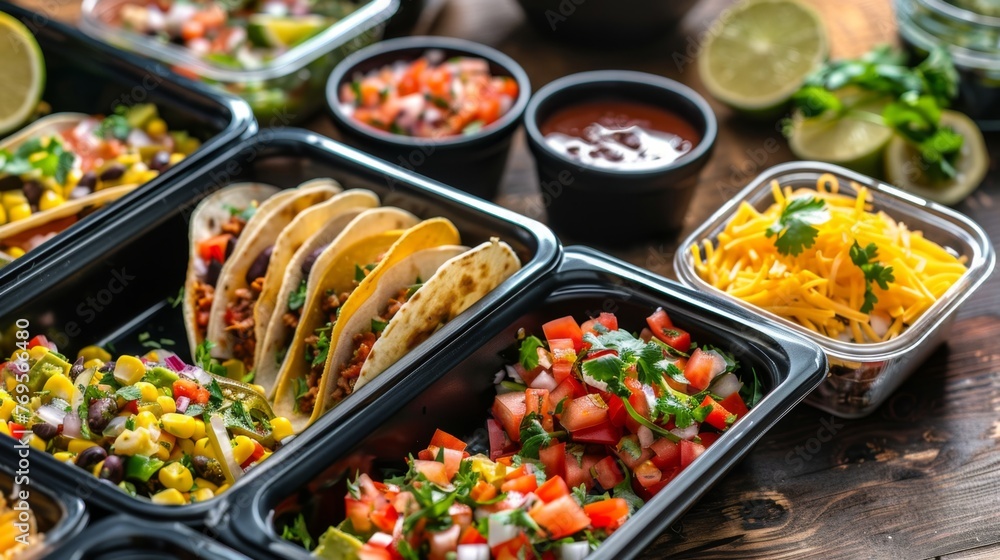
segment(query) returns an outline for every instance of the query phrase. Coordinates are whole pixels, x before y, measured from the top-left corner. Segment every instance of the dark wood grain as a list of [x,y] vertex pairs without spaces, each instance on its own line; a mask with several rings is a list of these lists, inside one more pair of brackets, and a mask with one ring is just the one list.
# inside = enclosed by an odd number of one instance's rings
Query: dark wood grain
[[[846,422],[803,404],[788,414],[727,477],[642,554],[646,557],[743,559],[858,558],[979,560],[1000,557],[1000,352],[1000,275],[995,274],[960,310],[947,344],[936,351],[918,372],[870,417]],[[606,44],[588,48],[556,45],[526,25],[514,0],[440,0],[444,5],[420,24],[435,34],[461,37],[493,45],[518,60],[526,68],[535,89],[565,74],[594,69],[615,68],[641,70],[674,78],[704,92],[691,58],[708,24],[730,3],[726,0],[703,0],[675,30],[665,30],[662,40],[638,48],[618,49]],[[652,240],[608,251],[641,267],[673,278],[672,260],[679,241],[764,168],[793,159],[775,123],[747,123],[710,98],[720,122],[719,140],[679,236]],[[896,41],[890,0],[811,0],[826,20],[833,56],[856,56],[878,43]],[[517,133],[498,203],[544,221],[533,162],[521,132]],[[983,186],[956,208],[979,222],[996,245],[1000,240],[1000,137],[987,138],[992,159],[990,173]],[[75,19],[76,3],[66,0],[30,0],[59,19]],[[308,122],[310,128],[334,137],[338,135],[325,115]]]

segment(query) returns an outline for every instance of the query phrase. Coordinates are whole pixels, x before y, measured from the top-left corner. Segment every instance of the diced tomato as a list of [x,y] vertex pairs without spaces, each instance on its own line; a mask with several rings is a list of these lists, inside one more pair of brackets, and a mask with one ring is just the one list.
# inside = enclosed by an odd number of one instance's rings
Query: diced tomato
[[437,461],[439,456],[443,456],[443,462],[448,479],[451,480],[460,468],[461,462],[467,453],[453,449],[439,447],[432,445],[425,450],[421,450],[418,454],[418,459],[429,461]]
[[500,457],[516,449],[515,445],[510,439],[504,429],[498,422],[493,419],[487,419],[487,429],[490,445],[490,460],[495,461]]
[[652,333],[659,338],[658,333],[665,329],[672,328],[673,324],[665,310],[662,308],[657,308],[655,312],[646,319],[646,321]]
[[373,509],[372,505],[361,500],[353,499],[349,495],[345,497],[345,508],[347,519],[349,519],[353,528],[360,533],[367,533],[371,531],[372,527],[372,523],[369,516]]
[[178,379],[172,383],[172,394],[175,399],[179,397],[188,397],[190,404],[206,404],[209,400],[210,394],[207,388],[192,380],[182,379]]
[[530,510],[529,514],[546,532],[551,539],[557,540],[582,530],[590,525],[590,520],[582,508],[571,496],[567,494],[548,503],[537,505]]
[[47,348],[52,349],[55,347],[50,343],[45,335],[39,334],[30,339],[28,343],[28,347],[29,349],[33,348],[37,346],[41,346]]
[[592,471],[593,466],[602,459],[604,455],[585,454],[579,459],[573,454],[567,453],[566,458],[566,473],[565,482],[572,488],[576,488],[583,484],[587,490],[591,489],[595,481]]
[[552,355],[552,373],[557,382],[560,382],[572,374],[572,368],[577,356],[577,351],[574,340],[566,338],[548,340],[550,351]]
[[525,393],[517,391],[508,393],[498,394],[495,399],[492,409],[493,417],[504,429],[512,441],[516,442],[520,442],[520,425],[526,413]]
[[534,560],[535,556],[531,542],[522,530],[516,537],[497,545],[491,549],[492,555],[494,559],[517,560],[517,559]]
[[625,477],[618,464],[617,460],[611,456],[606,456],[594,465],[594,470],[595,478],[602,488],[609,490],[621,483]]
[[701,444],[706,448],[707,448],[716,441],[717,441],[721,434],[714,432],[700,432],[697,438],[701,440]]
[[[628,398],[628,403],[639,416],[647,420],[651,419],[651,409],[647,395],[643,392],[641,384],[637,380],[630,378],[626,378],[626,385],[632,390],[632,394]],[[641,424],[626,411],[625,425],[631,433],[637,433]]]
[[694,351],[690,357],[683,371],[686,379],[688,380],[692,387],[699,391],[705,390],[709,385],[714,377],[721,373],[725,370],[726,366],[725,360],[719,355],[711,351],[703,351],[699,348]]
[[388,505],[382,508],[376,508],[369,514],[369,518],[374,526],[380,531],[387,533],[392,533],[395,527],[399,515],[396,509],[392,505]]
[[633,469],[644,461],[648,460],[653,456],[653,452],[649,449],[644,449],[641,447],[637,436],[631,434],[622,437],[615,448],[615,452],[622,461],[628,468]]
[[512,366],[524,382],[525,384],[530,386],[535,379],[542,372],[546,370],[543,367],[537,366],[531,370],[525,370],[519,362],[515,362]]
[[504,481],[501,485],[501,492],[518,492],[524,494],[535,491],[538,486],[537,483],[537,477],[532,474],[527,474],[522,476]]
[[699,406],[711,406],[711,410],[706,417],[705,422],[714,427],[720,430],[725,430],[736,420],[736,416],[728,411],[719,403],[710,396],[706,396]]
[[655,455],[651,460],[659,469],[664,470],[679,467],[681,462],[680,445],[665,438],[661,438],[653,442],[650,448]]
[[454,450],[463,451],[467,448],[467,444],[458,438],[437,428],[431,440],[430,445]]
[[574,442],[605,445],[615,445],[620,439],[621,435],[621,429],[612,425],[610,421],[605,422],[591,427],[573,431],[571,437]]
[[528,463],[523,463],[522,465],[514,469],[509,470],[505,475],[505,480],[512,480],[529,474],[533,474],[533,469],[532,464]]
[[583,386],[573,375],[563,380],[555,389],[550,392],[549,398],[551,406],[555,409],[558,407],[559,403],[565,401],[562,408],[565,409],[565,405],[571,400],[575,398],[581,397],[587,394]]
[[628,517],[629,511],[627,502],[621,498],[612,498],[585,505],[583,509],[585,514],[589,517],[592,526],[596,528],[615,529],[619,527]]
[[261,443],[254,440],[254,449],[249,457],[241,464],[241,468],[246,468],[250,465],[254,463],[264,456],[265,450]]
[[452,525],[446,529],[428,533],[428,537],[430,548],[428,556],[428,560],[446,560],[450,555],[454,555],[457,548],[462,529],[459,525]]
[[625,426],[628,415],[621,398],[613,394],[609,394],[604,397],[608,405],[608,411],[609,419],[612,425],[619,428]]
[[614,314],[602,312],[597,318],[592,318],[582,324],[581,329],[584,334],[589,333],[599,336],[601,333],[596,330],[595,325],[599,324],[607,331],[613,331],[618,330],[618,322],[617,318]]
[[487,540],[475,527],[471,525],[465,529],[460,538],[458,544],[488,544]]
[[17,422],[9,421],[8,424],[8,429],[12,438],[19,440],[23,439],[24,435],[27,430],[25,426]]
[[449,71],[445,68],[438,67],[432,70],[426,74],[427,86],[431,94],[439,98],[446,99],[451,97],[450,85],[451,83],[451,76]]
[[207,239],[202,241],[198,244],[199,255],[204,262],[208,263],[214,260],[220,263],[225,262],[227,249],[230,241],[233,237],[231,234],[225,233]]
[[558,443],[539,450],[539,459],[545,466],[545,472],[547,477],[566,477],[566,443]]
[[582,331],[579,325],[572,316],[567,316],[545,323],[542,328],[546,339],[551,345],[551,341],[558,339],[571,339],[577,352],[583,348]]
[[486,125],[490,124],[498,120],[501,114],[501,108],[499,99],[492,97],[483,97],[480,101],[480,105],[478,111],[478,118],[483,121]]
[[633,473],[635,477],[643,487],[648,488],[659,482],[662,476],[661,472],[651,461],[647,460],[636,466]]
[[680,352],[686,353],[690,350],[691,344],[691,337],[688,332],[676,327],[668,327],[658,331],[654,329],[653,333],[658,339]]
[[525,414],[535,413],[539,415],[542,426],[546,431],[553,431],[553,420],[551,415],[552,407],[549,401],[549,391],[545,389],[529,389],[525,390]]
[[378,106],[381,99],[381,86],[376,80],[370,79],[365,79],[361,81],[360,88],[360,99],[363,106],[371,108]]
[[364,544],[357,552],[359,560],[393,560],[392,556],[389,550],[370,543],[370,542]]
[[553,476],[535,490],[535,494],[544,502],[551,502],[560,497],[570,495],[570,491],[564,479],[560,476]]
[[485,502],[494,498],[498,493],[495,486],[484,481],[480,480],[470,492],[470,497],[477,502]]
[[185,42],[188,42],[194,39],[199,38],[205,35],[205,25],[200,21],[193,19],[188,19],[181,24],[181,34]]
[[679,443],[681,455],[681,469],[685,468],[689,465],[700,455],[705,451],[705,446],[687,440],[683,440]]
[[450,478],[448,477],[445,465],[436,461],[431,461],[417,459],[413,461],[413,467],[420,473],[427,478],[428,481],[444,486],[450,484]]
[[739,393],[735,392],[718,403],[725,409],[735,415],[738,419],[747,414],[748,409]]
[[567,402],[560,417],[560,422],[566,430],[572,432],[606,423],[608,418],[608,406],[598,394],[590,394]]
[[134,400],[126,402],[124,409],[134,414],[138,414],[138,400]]

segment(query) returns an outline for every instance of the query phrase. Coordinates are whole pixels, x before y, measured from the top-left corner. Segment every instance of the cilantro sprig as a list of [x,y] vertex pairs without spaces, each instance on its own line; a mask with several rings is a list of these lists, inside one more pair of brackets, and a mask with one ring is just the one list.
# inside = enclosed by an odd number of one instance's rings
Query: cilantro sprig
[[878,249],[875,243],[870,243],[863,249],[855,239],[850,251],[850,257],[853,263],[863,272],[865,279],[865,288],[864,301],[860,309],[861,313],[870,313],[878,299],[873,290],[872,285],[874,283],[884,290],[888,290],[888,283],[895,281],[892,267],[887,267],[875,260],[878,256]]
[[815,226],[828,221],[830,216],[824,200],[813,197],[795,198],[787,202],[778,220],[771,225],[765,232],[765,236],[769,238],[776,235],[775,246],[780,254],[786,255],[797,256],[805,249],[812,247],[819,232]]

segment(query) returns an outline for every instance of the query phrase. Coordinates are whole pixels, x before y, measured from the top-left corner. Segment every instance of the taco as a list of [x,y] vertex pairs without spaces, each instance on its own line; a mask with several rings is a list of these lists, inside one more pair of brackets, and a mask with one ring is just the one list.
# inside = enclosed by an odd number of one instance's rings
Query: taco
[[301,213],[328,200],[340,192],[340,187],[331,180],[311,182],[286,191],[264,203],[249,225],[221,270],[210,312],[206,339],[213,344],[211,351],[213,357],[222,361],[234,358],[251,368],[255,349],[253,308],[269,274],[280,276],[294,251],[284,250],[276,255],[275,250],[279,239],[290,236],[295,237],[296,228],[288,228]]
[[189,264],[183,292],[183,313],[191,353],[204,339],[208,327],[210,310],[214,299],[215,287],[224,264],[231,255],[237,240],[241,237],[261,203],[280,192],[277,187],[259,183],[240,183],[219,190],[202,200],[191,215],[189,228],[190,250]]
[[[413,253],[442,245],[455,245],[459,240],[459,234],[451,222],[440,217],[418,223],[405,231],[391,230],[355,241],[353,245],[331,245],[329,252],[321,256],[323,267],[318,260],[310,275],[307,300],[279,376],[274,396],[274,409],[285,411],[295,430],[299,432],[323,412],[322,389],[326,375],[329,353],[334,351],[339,325],[350,317],[350,312],[374,292],[384,274]],[[379,209],[365,213],[384,212],[391,209]],[[357,220],[366,218],[364,213]]]

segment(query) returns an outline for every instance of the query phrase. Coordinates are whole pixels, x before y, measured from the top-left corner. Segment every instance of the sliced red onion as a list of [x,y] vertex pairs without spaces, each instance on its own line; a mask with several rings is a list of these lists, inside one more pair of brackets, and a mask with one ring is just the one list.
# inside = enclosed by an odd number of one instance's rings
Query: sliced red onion
[[185,413],[190,403],[190,398],[186,396],[179,396],[176,400],[176,412],[181,414]]
[[711,388],[712,393],[724,399],[737,392],[742,388],[742,382],[732,373],[726,373],[718,378],[718,380],[714,382]]
[[651,429],[643,425],[640,425],[637,431],[637,434],[641,448],[646,449],[650,447],[654,441],[654,435]]
[[62,424],[64,418],[67,414],[65,411],[65,407],[61,408],[57,408],[51,404],[41,406],[36,412],[36,415],[42,419],[43,421],[56,427]]
[[544,389],[550,391],[554,390],[559,385],[552,374],[547,371],[543,370],[535,378],[530,385],[532,389]]
[[105,437],[113,438],[117,438],[125,429],[128,418],[124,416],[117,416],[111,420],[102,432]]
[[685,428],[675,428],[670,431],[682,439],[687,440],[691,440],[698,436],[698,424],[693,424]]
[[180,357],[175,354],[166,357],[164,361],[165,365],[175,372],[179,372],[185,369],[187,365]]
[[67,437],[80,439],[82,437],[81,432],[81,418],[76,414],[65,414],[62,420],[63,428],[62,434]]

